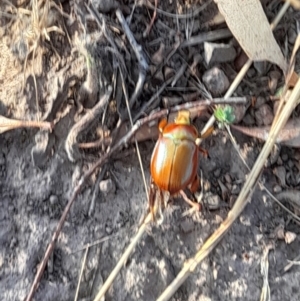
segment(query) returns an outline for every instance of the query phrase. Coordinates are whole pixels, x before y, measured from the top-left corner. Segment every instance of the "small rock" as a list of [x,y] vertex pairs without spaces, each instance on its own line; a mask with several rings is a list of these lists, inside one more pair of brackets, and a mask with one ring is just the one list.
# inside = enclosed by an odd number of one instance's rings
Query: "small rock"
[[273,120],[274,116],[272,111],[269,105],[265,104],[264,104],[255,112],[255,116],[256,122],[258,126],[265,125],[267,125],[266,126],[271,124]]
[[288,160],[288,156],[285,152],[284,154],[282,154],[281,158],[283,162],[286,162]]
[[221,204],[221,200],[219,196],[220,195],[214,194],[210,194],[210,193],[205,196],[206,205],[207,204],[210,210],[215,210],[220,208]]
[[112,228],[108,226],[106,226],[105,229],[106,232],[109,236],[112,232]]
[[285,233],[285,242],[288,244],[292,243],[296,238],[297,236],[295,233],[288,231]]
[[282,191],[282,189],[280,185],[275,185],[273,189],[274,194],[275,193],[278,193]]
[[232,188],[231,193],[235,195],[239,194],[240,190],[239,186],[235,184],[232,186]]
[[248,108],[248,106],[246,105],[232,105],[231,107],[233,108],[234,122],[235,124],[239,123],[243,119]]
[[110,179],[106,179],[108,180],[102,180],[99,185],[100,191],[104,193],[104,194],[113,193],[114,193],[116,188],[114,182]]
[[281,186],[285,187],[286,185],[286,172],[285,167],[281,166],[279,166],[275,168],[273,172],[274,172],[274,173],[278,178],[280,182]]
[[259,109],[260,107],[266,103],[266,99],[264,97],[260,96],[258,96],[256,100],[255,105],[254,104],[255,109]]
[[49,199],[50,203],[52,206],[56,204],[57,204],[58,200],[58,197],[55,195],[51,195]]
[[216,67],[213,67],[205,72],[203,75],[202,79],[204,83],[207,88],[212,94],[214,96],[218,96],[224,93],[228,89],[229,85],[229,81],[227,77],[223,71]]
[[207,65],[211,65],[217,63],[229,62],[234,60],[236,56],[236,52],[233,46],[226,44],[213,43],[209,42],[205,42],[204,45],[204,57],[207,64]]

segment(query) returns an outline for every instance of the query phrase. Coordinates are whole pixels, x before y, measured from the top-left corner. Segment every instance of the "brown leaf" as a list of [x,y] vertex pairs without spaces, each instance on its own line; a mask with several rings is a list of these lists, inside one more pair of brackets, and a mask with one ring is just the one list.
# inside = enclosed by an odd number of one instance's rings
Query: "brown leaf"
[[270,25],[259,0],[246,0],[242,1],[238,0],[214,0],[218,6],[220,11],[224,17],[229,28],[249,58],[255,61],[261,61],[266,60],[278,65],[286,74],[287,68],[287,64],[281,51],[273,35]]
[[[300,146],[300,119],[298,118],[294,118],[296,119],[289,120],[285,126],[280,132],[276,140],[276,143],[279,143],[287,146],[299,148]],[[242,133],[255,138],[261,139],[265,141],[267,140],[271,126],[265,127],[256,127],[250,128],[241,126],[231,125],[232,128],[241,132]]]

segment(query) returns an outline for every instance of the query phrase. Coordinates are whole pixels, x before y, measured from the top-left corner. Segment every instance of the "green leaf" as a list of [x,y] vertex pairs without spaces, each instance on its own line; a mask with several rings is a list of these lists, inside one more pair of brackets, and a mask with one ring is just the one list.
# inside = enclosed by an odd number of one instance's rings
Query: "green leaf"
[[225,124],[230,124],[234,122],[235,118],[233,110],[234,109],[230,106],[226,106],[224,107],[219,107],[214,111],[214,115],[217,120],[218,121],[222,124],[227,123]]

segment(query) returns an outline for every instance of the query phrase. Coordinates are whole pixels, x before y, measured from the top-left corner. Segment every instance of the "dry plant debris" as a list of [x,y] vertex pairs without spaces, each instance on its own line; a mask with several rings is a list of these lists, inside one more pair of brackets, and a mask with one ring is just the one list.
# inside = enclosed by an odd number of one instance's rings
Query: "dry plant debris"
[[[53,7],[63,15],[66,16],[56,4],[56,3],[51,0],[30,0],[30,9],[17,8],[11,5],[17,15],[11,15],[21,24],[18,24],[17,28],[27,28],[24,32],[19,32],[19,39],[17,47],[20,58],[25,54],[24,68],[23,69],[24,74],[23,89],[24,89],[27,64],[29,58],[31,55],[32,67],[31,71],[34,81],[36,100],[37,118],[40,118],[39,114],[38,91],[34,67],[35,59],[38,54],[39,48],[43,46],[43,42],[46,40],[50,43],[53,50],[59,58],[58,53],[52,45],[49,34],[52,32],[56,32],[62,35],[65,35],[64,31],[54,24],[57,20],[58,16],[53,10]],[[4,2],[10,3],[8,0]]]
[[264,12],[260,1],[256,0],[248,0],[243,2],[236,0],[215,0],[220,11],[223,15],[229,28],[239,43],[250,59],[254,61],[261,61],[266,60],[278,65],[286,74],[288,65],[274,37],[267,18]]
[[[113,73],[110,85],[104,85],[106,94],[99,91],[97,84],[102,78],[95,75],[92,102],[96,99],[91,109],[82,101],[82,88],[86,89],[86,80],[80,86],[70,87],[67,92],[69,103],[64,103],[65,112],[75,111],[79,119],[76,123],[66,112],[67,122],[60,127],[66,129],[66,151],[71,161],[87,158],[78,154],[79,148],[86,149],[93,145],[101,149],[95,153],[98,159],[81,177],[77,176],[71,195],[55,231],[42,261],[37,270],[36,277],[26,300],[31,300],[38,286],[48,261],[51,256],[62,228],[72,205],[87,183],[88,179],[100,171],[98,181],[105,174],[109,173],[108,160],[123,155],[123,151],[117,154],[119,150],[130,143],[156,137],[157,131],[151,130],[158,119],[183,109],[189,109],[192,115],[197,116],[202,112],[209,114],[224,103],[234,104],[241,103],[248,109],[249,98],[229,98],[251,65],[253,60],[268,60],[279,65],[286,74],[286,63],[279,47],[275,41],[259,1],[243,1],[249,5],[247,10],[237,1],[216,1],[232,33],[228,29],[219,29],[203,34],[200,26],[195,30],[198,34],[193,36],[193,23],[197,21],[196,15],[208,7],[212,1],[207,2],[195,12],[183,14],[167,12],[158,7],[167,4],[155,0],[155,6],[149,1],[135,1],[142,9],[146,7],[155,11],[149,16],[150,24],[141,19],[146,25],[148,44],[132,30],[139,23],[131,24],[135,12],[133,8],[129,21],[125,19],[118,3],[113,1],[113,7],[110,15],[101,14],[90,5],[76,1],[70,1],[71,10],[79,20],[83,34],[79,36],[86,42],[90,30],[95,30],[94,26],[96,21],[105,39],[102,53],[110,53],[113,67]],[[249,190],[254,190],[254,185],[270,149],[275,140],[274,136],[280,132],[289,143],[298,137],[298,124],[294,124],[292,129],[288,131],[289,121],[284,129],[280,131],[287,118],[299,96],[299,80],[289,100],[282,102],[283,110],[279,110],[277,121],[273,127],[268,129],[268,144],[263,150],[260,158],[245,185],[246,189],[242,191],[235,205],[219,228],[207,241],[195,256],[184,265],[183,269],[158,300],[168,300],[185,280],[218,243],[247,204],[246,198],[250,197]],[[213,89],[201,83],[201,75],[206,71],[200,55],[192,47],[196,44],[230,37],[233,34],[250,59],[223,98],[212,99]],[[15,12],[25,14],[28,24],[33,24],[25,34],[27,49],[24,67],[24,72],[30,55],[34,61],[39,48],[45,40],[50,41],[49,32],[65,33],[48,18],[52,6],[58,9],[53,1],[31,0],[31,10],[23,11],[18,8]],[[101,300],[150,223],[151,217],[147,214],[141,226],[112,273],[104,283],[100,281],[101,289],[94,300]],[[34,126],[56,131],[52,122],[22,122],[0,116],[0,133],[21,126]],[[85,143],[77,139],[79,134],[90,127],[93,123],[97,123],[97,130],[101,131],[101,139],[93,143]],[[162,24],[159,16],[165,16],[177,22],[177,34],[171,31],[168,23]],[[151,41],[157,32],[167,28],[168,41],[160,37],[155,41]],[[224,65],[224,75],[231,80],[235,71]],[[186,40],[182,38],[179,20],[186,22]],[[297,237],[295,233],[287,231],[286,241],[291,244]],[[90,211],[94,211],[95,199],[100,187],[95,187],[92,204],[88,215],[92,217]],[[134,56],[138,61],[138,72],[133,72]],[[150,68],[152,75],[147,74],[149,57],[153,58]],[[85,54],[88,64],[94,64],[96,56],[91,59]],[[150,44],[164,46],[155,52]],[[252,127],[253,137],[259,137],[258,130]],[[91,77],[91,67],[87,65],[87,79]],[[83,139],[95,138],[95,134],[88,133]],[[226,185],[219,181],[223,186],[223,191],[233,191]],[[244,13],[245,18],[242,23],[236,17]],[[261,36],[257,34],[262,26],[266,29]],[[248,28],[243,25],[254,24],[260,26]],[[212,116],[207,128],[216,120]],[[77,299],[80,288],[79,283],[75,294]],[[264,275],[265,280],[269,274],[266,267]],[[59,127],[62,120],[58,120],[55,126]],[[124,97],[128,112],[124,110]],[[165,105],[165,109],[161,109],[162,101]],[[248,78],[245,83],[252,85]],[[208,99],[198,100],[201,96]],[[265,254],[265,263],[269,263]],[[126,121],[129,116],[131,124]],[[122,36],[124,31],[127,39]],[[153,85],[156,80],[159,84]],[[75,101],[73,99],[74,89]]]

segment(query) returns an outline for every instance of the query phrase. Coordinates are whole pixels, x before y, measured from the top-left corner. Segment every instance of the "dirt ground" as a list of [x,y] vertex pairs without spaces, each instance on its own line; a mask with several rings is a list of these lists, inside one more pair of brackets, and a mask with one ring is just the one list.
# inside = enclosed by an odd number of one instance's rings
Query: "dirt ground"
[[[131,96],[138,77],[139,68],[134,54],[115,15],[115,8],[120,7],[124,15],[128,17],[135,1],[124,1],[122,5],[116,2],[94,1],[106,23],[108,36],[112,37],[123,58],[123,62],[112,49],[107,39],[82,1],[61,1],[63,11],[71,17],[64,16],[54,8],[48,11],[44,27],[58,26],[65,34],[55,31],[49,34],[51,45],[42,32],[41,38],[27,36],[31,21],[30,16],[16,10],[6,2],[1,1],[0,10],[12,14],[17,18],[0,17],[0,115],[14,119],[56,121],[52,132],[34,129],[19,129],[3,133],[0,139],[0,300],[24,300],[29,291],[39,264],[70,196],[83,173],[106,151],[105,146],[89,149],[78,148],[77,142],[94,141],[112,132],[126,107],[120,77],[114,78],[120,65],[129,74],[124,78]],[[80,193],[71,209],[33,300],[74,300],[78,280],[87,244],[97,243],[89,248],[80,285],[78,300],[92,300],[112,270],[136,231],[147,210],[147,198],[134,145],[128,145],[107,161],[105,174],[94,174]],[[202,172],[204,204],[202,212],[189,213],[189,206],[179,198],[172,201],[165,212],[163,223],[150,226],[105,297],[105,301],[138,300],[151,301],[156,299],[178,274],[187,259],[191,258],[209,236],[227,216],[245,180],[247,170],[232,144],[227,131],[217,128],[214,133],[204,141],[203,146],[210,153],[208,158],[201,157],[199,168]],[[228,300],[259,300],[263,284],[260,264],[266,248],[270,247],[269,259],[269,282],[272,301],[300,300],[300,267],[295,265],[285,273],[284,267],[300,253],[299,225],[257,186],[247,207],[223,240],[183,284],[171,299],[191,301]],[[159,13],[153,27],[146,38],[143,33],[154,12],[140,1],[132,16],[130,29],[152,63],[161,43],[171,51],[176,43],[177,24],[184,40],[188,22],[195,22],[191,36],[218,28],[212,25],[200,27],[217,13],[217,8],[212,4],[197,16],[189,19],[177,19]],[[264,169],[261,179],[272,192],[299,187],[299,150],[282,146],[275,159]],[[113,94],[105,110],[80,134],[75,142],[68,136],[74,124],[79,122],[104,94],[109,84],[113,87]],[[236,96],[268,96],[270,91],[262,89],[261,84],[275,67],[270,65],[262,75],[253,66],[237,91]],[[262,147],[262,142],[233,132],[246,162],[252,166]],[[191,64],[194,53],[203,54],[203,43],[179,50],[166,64],[177,73],[184,61]],[[144,88],[132,110],[134,116],[164,82],[148,72]],[[290,37],[297,16],[291,8],[274,34],[283,49],[286,36]],[[148,139],[139,145],[146,178],[149,183],[149,163],[156,139]],[[200,1],[186,1],[184,6],[179,0],[177,13],[185,14],[201,6]],[[235,73],[233,61],[218,65],[227,75],[231,83]],[[164,12],[176,13],[176,1],[157,1]],[[162,107],[161,96],[179,96],[175,89],[165,89],[152,109]],[[264,1],[273,3],[267,14],[271,20],[281,5],[279,1]],[[291,243],[287,243],[277,232],[281,229],[296,236]],[[185,87],[189,92],[188,80],[185,72],[175,87]],[[14,0],[14,6],[30,9],[29,1]],[[197,67],[200,77],[209,67],[201,60]],[[283,168],[285,184],[275,174],[278,167]],[[233,43],[238,50],[238,44],[228,37],[216,42]],[[195,125],[200,130],[205,125],[205,120],[196,120]],[[37,43],[35,56],[28,50]],[[222,185],[227,187],[227,195],[222,193]],[[28,53],[27,66],[24,74],[24,64]]]

